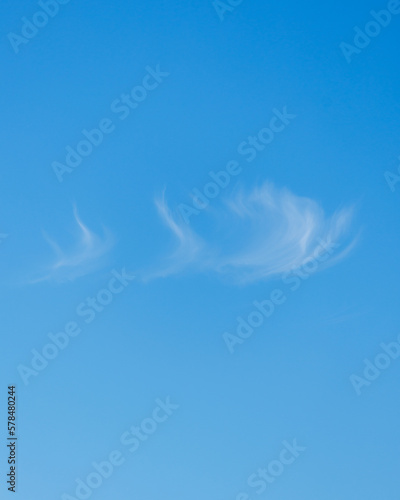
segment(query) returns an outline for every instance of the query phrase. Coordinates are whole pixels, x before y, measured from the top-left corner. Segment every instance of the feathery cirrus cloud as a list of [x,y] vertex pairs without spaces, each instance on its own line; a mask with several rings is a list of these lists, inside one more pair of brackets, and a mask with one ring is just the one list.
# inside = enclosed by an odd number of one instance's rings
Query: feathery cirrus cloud
[[279,189],[269,182],[265,183],[249,191],[240,188],[231,198],[223,200],[220,210],[206,211],[205,215],[209,217],[211,224],[207,226],[206,234],[202,235],[182,220],[181,216],[172,212],[165,199],[165,193],[155,201],[160,217],[175,238],[175,248],[159,269],[147,275],[146,279],[168,276],[186,271],[202,272],[209,271],[228,276],[237,282],[245,283],[268,279],[300,267],[312,259],[322,242],[339,246],[336,252],[323,267],[337,263],[345,257],[356,244],[357,237],[351,229],[354,213],[354,206],[341,208],[327,218],[321,206],[314,200],[296,195],[286,188]]
[[84,224],[79,216],[76,206],[73,209],[74,218],[77,228],[77,236],[73,244],[68,249],[64,249],[44,231],[42,231],[45,240],[53,251],[54,256],[52,262],[44,267],[37,275],[30,280],[30,284],[46,281],[65,282],[74,280],[79,277],[89,274],[100,267],[105,257],[114,245],[114,239],[111,233],[108,229],[103,227],[103,235],[99,236],[92,231]]

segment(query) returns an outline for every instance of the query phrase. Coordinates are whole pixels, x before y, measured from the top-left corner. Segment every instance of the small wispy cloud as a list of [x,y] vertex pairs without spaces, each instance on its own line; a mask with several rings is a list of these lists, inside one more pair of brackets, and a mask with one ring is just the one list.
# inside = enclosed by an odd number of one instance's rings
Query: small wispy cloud
[[190,269],[194,271],[211,271],[231,277],[235,281],[243,283],[264,280],[301,267],[313,258],[321,243],[340,245],[340,250],[324,266],[334,264],[343,259],[356,244],[357,238],[351,229],[354,213],[354,207],[339,208],[330,218],[326,216],[321,206],[314,200],[296,195],[287,189],[279,189],[267,182],[251,191],[240,190],[230,199],[223,200],[221,209],[203,215],[212,218],[207,227],[207,234],[202,236],[182,220],[179,214],[173,214],[165,201],[165,193],[155,201],[160,216],[175,238],[176,248],[159,269],[149,274],[148,279],[176,274]]
[[164,223],[168,227],[175,237],[177,241],[176,248],[168,260],[168,263],[165,269],[159,271],[159,276],[165,276],[176,273],[180,271],[202,256],[200,254],[203,247],[202,241],[190,228],[187,224],[183,224],[181,220],[176,219],[168,207],[165,198],[165,189],[161,197],[155,201],[158,212]]
[[54,256],[52,262],[48,265],[44,266],[43,270],[28,281],[32,284],[47,281],[64,282],[71,281],[95,271],[102,263],[104,258],[114,245],[114,238],[108,229],[103,227],[103,236],[97,235],[84,224],[79,216],[76,206],[73,206],[73,213],[77,231],[77,235],[72,245],[67,249],[62,249],[60,245],[44,231],[41,231],[45,240],[53,251]]

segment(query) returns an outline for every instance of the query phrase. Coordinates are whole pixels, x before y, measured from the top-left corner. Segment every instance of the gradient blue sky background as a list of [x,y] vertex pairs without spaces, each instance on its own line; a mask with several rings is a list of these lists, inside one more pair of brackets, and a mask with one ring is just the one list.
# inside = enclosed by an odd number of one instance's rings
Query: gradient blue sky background
[[[364,27],[371,18],[369,10],[386,8],[386,2],[267,2],[245,0],[221,21],[210,1],[71,1],[15,55],[7,38],[9,32],[20,33],[23,15],[30,19],[38,9],[37,2],[4,0],[0,6],[2,146],[0,233],[9,234],[0,244],[2,285],[0,289],[2,338],[1,359],[3,438],[0,470],[5,478],[6,388],[11,382],[18,385],[19,499],[61,500],[63,493],[74,494],[76,477],[84,478],[92,471],[91,462],[105,460],[113,449],[123,449],[119,441],[121,434],[150,415],[157,398],[171,397],[180,407],[133,456],[124,451],[125,463],[90,497],[94,499],[235,499],[238,492],[247,492],[251,499],[395,500],[399,498],[399,395],[400,361],[396,361],[358,397],[348,379],[352,373],[362,374],[364,358],[373,359],[380,351],[379,343],[395,340],[400,333],[399,292],[399,237],[400,185],[393,194],[383,177],[386,170],[396,172],[400,153],[399,126],[400,103],[398,50],[400,14],[348,64],[338,45],[352,42],[354,26]],[[76,316],[77,305],[106,285],[113,269],[139,272],[157,268],[174,247],[174,239],[157,212],[155,201],[164,189],[170,210],[190,201],[190,189],[204,187],[210,170],[223,170],[229,160],[237,160],[244,170],[211,205],[218,214],[237,189],[252,190],[266,181],[314,201],[325,210],[327,220],[339,207],[356,206],[350,232],[361,235],[351,253],[335,265],[313,275],[231,356],[221,334],[235,331],[237,315],[248,316],[254,300],[265,300],[274,288],[283,287],[280,275],[240,285],[213,271],[187,270],[147,282],[137,279],[88,325]],[[32,284],[32,278],[51,266],[55,256],[42,231],[70,255],[80,237],[74,206],[84,224],[100,238],[106,226],[113,241],[100,258],[88,256],[74,280],[74,265],[63,274]],[[83,128],[95,128],[102,118],[113,118],[117,129],[60,184],[51,168],[52,161],[64,161],[66,145],[77,145]],[[32,349],[40,349],[48,342],[47,333],[61,331],[73,319],[84,325],[82,333],[25,387],[16,366],[30,363]],[[261,496],[246,485],[248,476],[277,457],[284,441],[296,438],[307,449]],[[238,144],[268,125],[273,109],[287,107],[297,118],[250,164],[237,153]],[[111,102],[141,82],[149,65],[171,73],[124,122],[109,110]],[[209,225],[209,210],[194,217],[190,227],[217,242],[221,227]],[[1,498],[11,496],[2,482]]]

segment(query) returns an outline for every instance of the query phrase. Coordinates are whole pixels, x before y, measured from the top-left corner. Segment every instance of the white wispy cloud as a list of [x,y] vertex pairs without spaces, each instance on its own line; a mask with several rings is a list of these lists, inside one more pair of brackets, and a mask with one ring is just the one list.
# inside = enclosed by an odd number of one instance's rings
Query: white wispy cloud
[[79,216],[76,206],[73,206],[73,213],[77,231],[77,235],[72,244],[68,249],[62,249],[60,245],[44,231],[42,231],[43,237],[52,250],[54,255],[53,259],[49,265],[45,265],[42,270],[28,281],[32,284],[45,281],[65,282],[72,281],[79,277],[89,274],[100,267],[105,257],[114,245],[114,238],[108,229],[103,227],[103,235],[99,236],[92,231],[84,224]]
[[151,273],[147,278],[164,277],[177,273],[189,266],[199,258],[201,258],[201,252],[203,248],[203,244],[201,240],[190,228],[190,226],[184,223],[173,215],[166,202],[165,197],[165,189],[160,198],[156,199],[155,203],[159,214],[164,223],[173,234],[177,242],[176,247],[172,254],[168,257],[165,265],[157,271]]
[[239,282],[249,282],[267,279],[300,267],[311,260],[323,241],[327,244],[337,244],[339,249],[324,266],[335,264],[344,258],[356,244],[357,238],[351,228],[354,214],[354,207],[339,208],[330,218],[326,216],[321,206],[315,201],[309,198],[297,196],[287,189],[278,189],[271,183],[267,182],[251,191],[240,190],[230,199],[223,200],[221,209],[205,212],[202,216],[210,218],[205,235],[201,235],[183,221],[179,213],[173,214],[165,201],[165,193],[155,202],[161,217],[175,238],[176,248],[159,270],[149,274],[149,278],[165,276],[178,273],[188,269],[195,271],[213,271],[230,277]]

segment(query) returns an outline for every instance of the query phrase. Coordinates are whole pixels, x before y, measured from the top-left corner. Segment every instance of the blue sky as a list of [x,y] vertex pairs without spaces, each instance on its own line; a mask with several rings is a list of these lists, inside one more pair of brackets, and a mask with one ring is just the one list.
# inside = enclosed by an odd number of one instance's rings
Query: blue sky
[[[398,499],[399,486],[399,359],[380,357],[391,364],[369,383],[363,374],[366,359],[372,362],[400,335],[399,294],[399,237],[400,183],[391,190],[383,174],[398,174],[400,92],[397,85],[400,13],[396,2],[262,2],[243,0],[219,15],[213,2],[67,1],[46,22],[36,1],[5,2],[0,5],[2,144],[0,240],[3,416],[2,478],[8,471],[5,428],[7,385],[18,386],[18,497],[45,500],[78,498],[76,478],[84,480],[117,449],[125,461],[89,495],[94,499],[163,499],[176,498],[232,500],[321,498],[325,500]],[[176,408],[132,454],[120,437],[133,426],[140,426],[168,396]],[[285,441],[306,448],[260,493],[248,483],[250,475],[278,460]],[[43,370],[32,371],[32,349],[42,354],[51,337],[61,332],[67,346],[56,353]],[[375,11],[394,11],[364,49],[355,46],[355,25],[364,33]],[[250,316],[262,323],[237,334],[238,324],[256,311],[255,301],[264,302],[272,313]],[[46,24],[13,48],[9,33],[19,36],[33,18]],[[81,145],[82,157],[69,166],[65,155],[88,138],[99,145]],[[194,194],[220,191],[198,208]],[[347,61],[341,46],[344,42],[358,49]],[[205,188],[212,180],[212,170],[227,186]],[[260,133],[255,153],[241,154]],[[3,483],[1,497],[11,495]],[[322,252],[321,241],[331,249]]]

